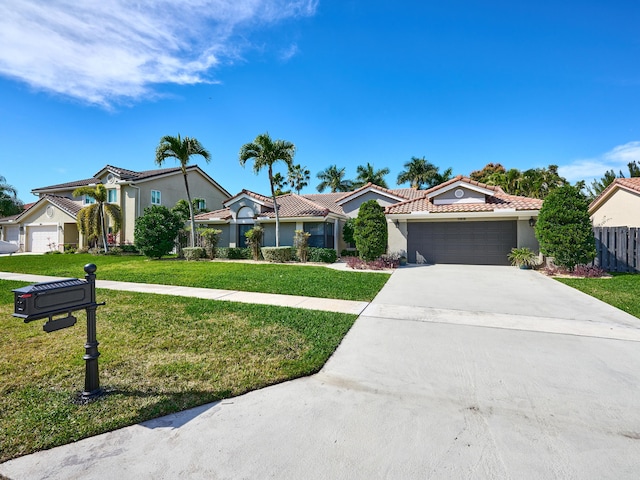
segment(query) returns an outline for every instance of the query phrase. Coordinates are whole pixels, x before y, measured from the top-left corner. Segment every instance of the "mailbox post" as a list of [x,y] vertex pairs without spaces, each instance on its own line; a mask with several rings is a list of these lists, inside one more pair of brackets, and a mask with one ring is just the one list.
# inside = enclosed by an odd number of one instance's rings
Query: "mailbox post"
[[[25,323],[44,318],[49,318],[43,326],[43,330],[49,333],[54,331],[73,326],[77,321],[72,312],[85,309],[87,317],[87,340],[85,344],[85,383],[84,390],[81,395],[81,400],[90,401],[103,393],[99,385],[98,362],[99,353],[98,348],[99,343],[96,337],[96,313],[97,307],[105,303],[96,304],[95,283],[97,268],[95,264],[87,264],[84,268],[86,274],[85,280],[75,279],[68,279],[57,281],[40,283],[13,290],[15,296],[14,301],[14,317],[23,318]],[[53,317],[66,313],[66,317],[53,319]]]

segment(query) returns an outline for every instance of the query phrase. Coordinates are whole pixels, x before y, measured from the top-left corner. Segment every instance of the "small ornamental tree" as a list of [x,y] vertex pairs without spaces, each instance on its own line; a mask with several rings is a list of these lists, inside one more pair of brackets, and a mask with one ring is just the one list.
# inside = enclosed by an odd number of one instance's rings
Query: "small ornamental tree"
[[375,200],[369,200],[360,205],[358,216],[355,221],[353,235],[360,257],[365,260],[371,261],[376,259],[386,252],[388,239],[388,229],[383,207],[378,204]]
[[553,257],[556,265],[572,270],[579,264],[586,264],[592,261],[596,256],[595,240],[588,211],[588,203],[586,198],[575,186],[565,185],[554,190],[547,196],[540,211],[535,229],[535,235],[539,242],[541,252],[545,255]]
[[295,230],[294,235],[294,247],[296,248],[296,252],[300,262],[305,263],[308,261],[309,253],[309,248],[308,241],[311,234],[302,230]]
[[262,239],[263,241],[264,229],[260,226],[255,226],[246,232],[245,231],[246,243],[250,248],[252,253],[252,257],[254,261],[258,261],[260,259],[261,249]]
[[144,214],[136,220],[134,229],[135,243],[136,248],[145,255],[152,258],[159,258],[171,252],[175,245],[175,240],[178,233],[183,224],[182,220],[168,209],[163,206],[155,205],[144,209]]
[[201,228],[197,231],[202,238],[207,257],[210,259],[214,259],[216,256],[216,252],[220,234],[222,233],[222,230],[215,229],[211,228]]

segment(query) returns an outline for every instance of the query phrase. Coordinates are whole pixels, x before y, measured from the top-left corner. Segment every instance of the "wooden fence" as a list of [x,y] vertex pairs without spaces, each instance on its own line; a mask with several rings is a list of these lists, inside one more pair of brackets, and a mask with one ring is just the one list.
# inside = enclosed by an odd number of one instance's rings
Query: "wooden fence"
[[612,272],[625,272],[640,273],[640,228],[630,227],[595,227],[593,229],[596,242],[596,249],[597,253],[593,263],[607,271]]

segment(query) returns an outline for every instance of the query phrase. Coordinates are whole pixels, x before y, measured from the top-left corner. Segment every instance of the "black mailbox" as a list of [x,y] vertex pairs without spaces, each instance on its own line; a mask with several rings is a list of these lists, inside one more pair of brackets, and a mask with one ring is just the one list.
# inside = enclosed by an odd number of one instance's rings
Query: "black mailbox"
[[66,279],[58,281],[40,283],[13,290],[14,294],[14,317],[23,318],[27,322],[81,309],[94,305],[92,296],[91,285],[88,281],[79,279]]

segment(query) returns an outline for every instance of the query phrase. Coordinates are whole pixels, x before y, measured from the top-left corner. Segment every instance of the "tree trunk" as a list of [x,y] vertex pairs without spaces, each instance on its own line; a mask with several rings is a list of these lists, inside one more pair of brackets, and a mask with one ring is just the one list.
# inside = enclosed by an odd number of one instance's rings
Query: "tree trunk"
[[279,247],[279,215],[273,181],[272,168],[270,164],[268,171],[271,189],[272,196],[274,203],[275,217],[276,221],[275,225],[275,229],[276,247]]
[[195,222],[193,206],[187,179],[187,173],[185,170],[183,174],[184,177],[187,199],[189,207],[190,217],[191,228],[190,237],[191,247],[195,247]]
[[100,203],[99,208],[100,220],[102,228],[102,233],[104,248],[105,253],[109,252],[108,251],[107,230],[105,213],[104,212],[104,207],[103,203]]

